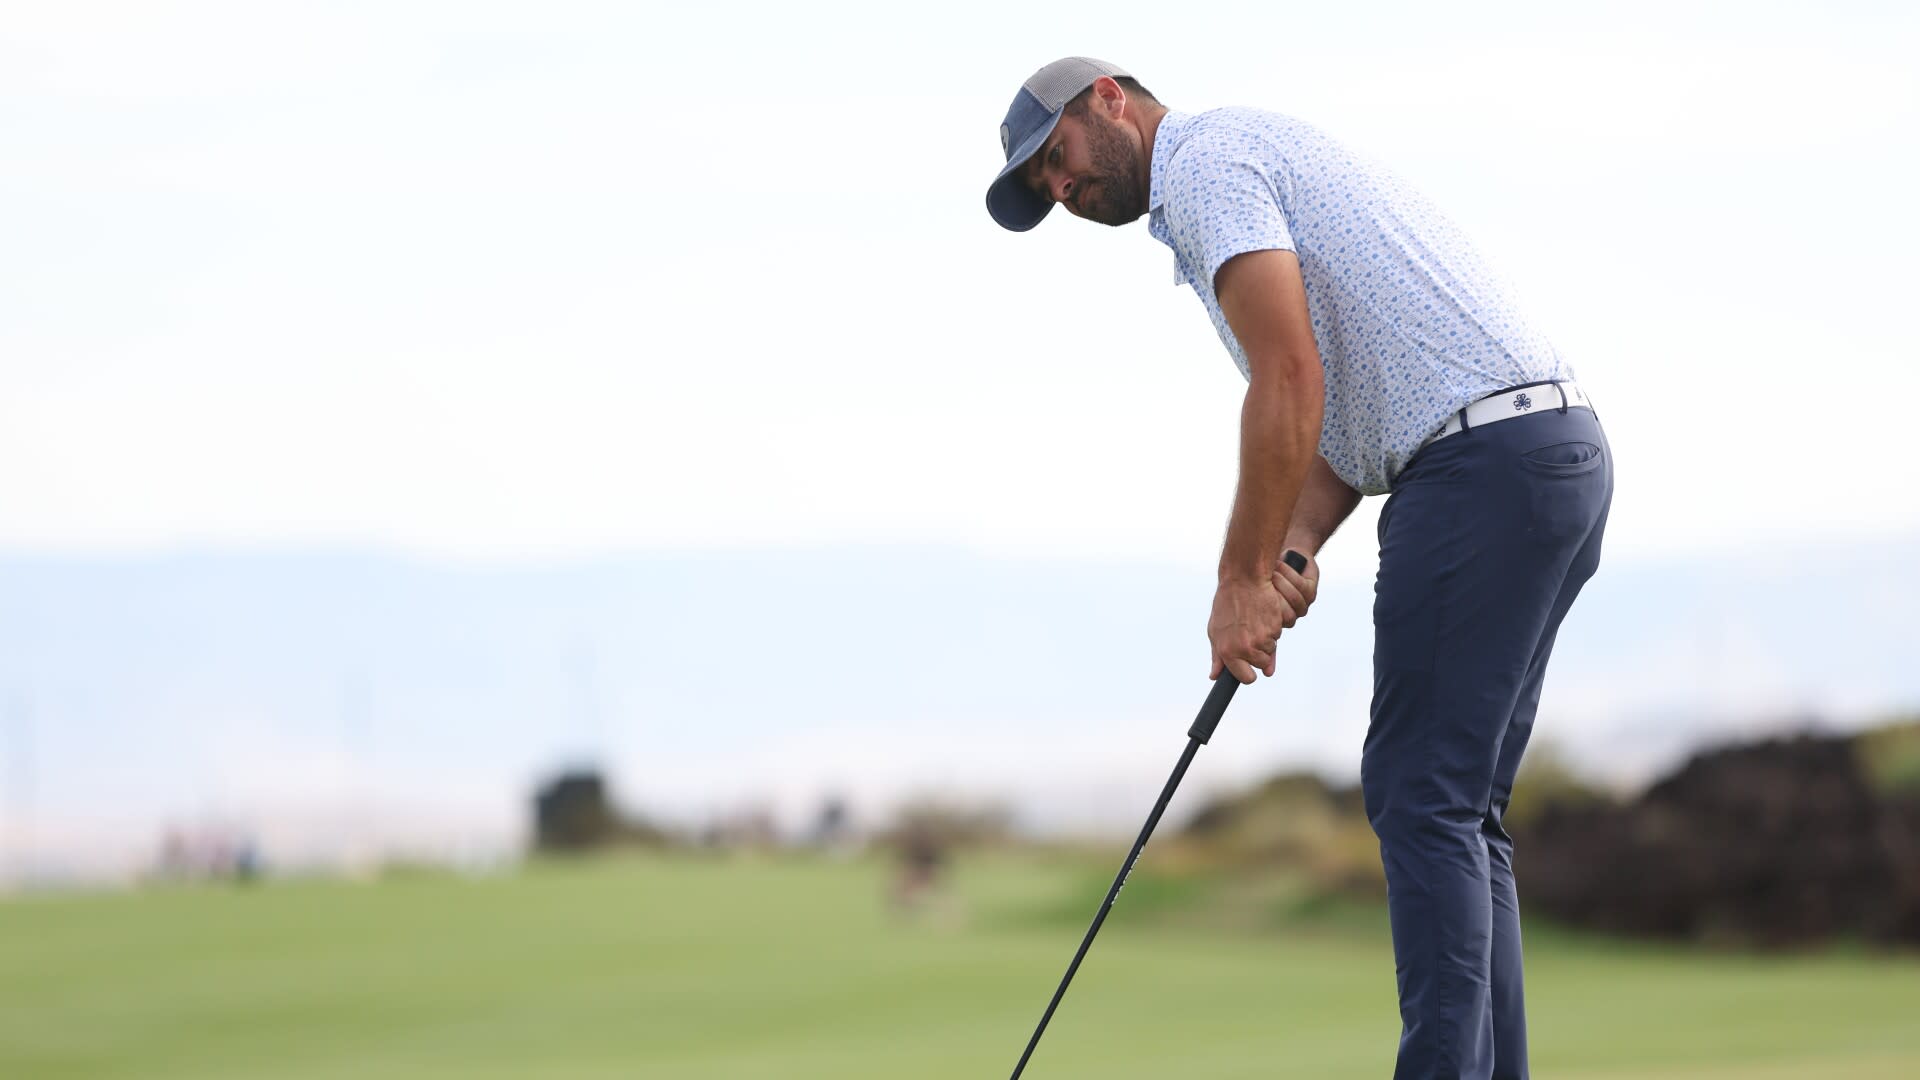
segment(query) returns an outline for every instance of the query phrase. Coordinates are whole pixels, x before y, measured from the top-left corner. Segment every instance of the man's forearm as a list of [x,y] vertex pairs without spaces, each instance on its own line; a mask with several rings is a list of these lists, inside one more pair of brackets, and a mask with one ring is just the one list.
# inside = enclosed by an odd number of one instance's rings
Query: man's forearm
[[1295,504],[1285,541],[1285,548],[1301,551],[1310,556],[1314,556],[1356,507],[1361,498],[1360,493],[1339,479],[1324,458],[1316,454],[1308,468],[1304,485]]
[[1241,459],[1238,486],[1219,569],[1220,580],[1264,581],[1271,575],[1289,533],[1289,522],[1317,459],[1316,450],[1322,416],[1324,392],[1316,357],[1289,364],[1273,363],[1271,373],[1250,382],[1241,417]]

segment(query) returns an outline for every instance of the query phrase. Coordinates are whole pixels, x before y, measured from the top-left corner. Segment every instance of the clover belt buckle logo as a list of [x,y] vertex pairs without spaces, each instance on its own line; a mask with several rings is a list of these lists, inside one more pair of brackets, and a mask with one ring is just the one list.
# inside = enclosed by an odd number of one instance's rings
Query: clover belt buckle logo
[[1532,405],[1531,397],[1525,393],[1521,393],[1516,395],[1513,401],[1513,406],[1516,411],[1522,411],[1530,409]]

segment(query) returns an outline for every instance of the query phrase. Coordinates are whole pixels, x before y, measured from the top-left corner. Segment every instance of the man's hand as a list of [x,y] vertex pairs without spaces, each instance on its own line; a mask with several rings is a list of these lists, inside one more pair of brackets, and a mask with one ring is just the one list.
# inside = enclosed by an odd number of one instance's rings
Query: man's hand
[[1224,668],[1243,684],[1254,682],[1256,671],[1270,677],[1274,674],[1277,640],[1283,630],[1292,628],[1306,613],[1317,594],[1319,568],[1309,556],[1305,571],[1296,571],[1282,559],[1267,582],[1224,581],[1218,586],[1208,629],[1213,654],[1210,678],[1217,678]]
[[1221,583],[1217,589],[1208,626],[1208,634],[1212,647],[1211,678],[1218,678],[1224,668],[1243,684],[1253,683],[1256,670],[1270,676],[1274,673],[1276,642],[1281,632],[1296,617],[1271,580],[1249,582],[1229,580]]
[[1285,556],[1276,564],[1273,576],[1273,585],[1291,611],[1293,617],[1286,621],[1286,628],[1292,628],[1296,620],[1304,618],[1317,595],[1317,589],[1320,573],[1316,560],[1302,552],[1297,552],[1306,560],[1305,571],[1297,571],[1287,564]]

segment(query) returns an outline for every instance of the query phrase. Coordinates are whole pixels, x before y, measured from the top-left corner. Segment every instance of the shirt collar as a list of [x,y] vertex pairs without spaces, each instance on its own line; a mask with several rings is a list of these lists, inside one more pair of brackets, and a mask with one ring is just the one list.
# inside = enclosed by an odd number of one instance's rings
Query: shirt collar
[[1170,109],[1162,117],[1156,130],[1150,165],[1149,213],[1156,211],[1164,204],[1165,196],[1164,175],[1168,163],[1182,141],[1186,126],[1191,116]]

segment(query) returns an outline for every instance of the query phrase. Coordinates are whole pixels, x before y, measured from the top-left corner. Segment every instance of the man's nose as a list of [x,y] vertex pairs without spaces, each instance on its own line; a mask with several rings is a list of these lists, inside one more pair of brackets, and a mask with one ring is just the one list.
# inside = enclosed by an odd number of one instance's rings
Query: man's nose
[[1071,178],[1063,175],[1056,175],[1050,182],[1050,189],[1052,197],[1056,203],[1065,203],[1072,195],[1075,187],[1074,182]]

